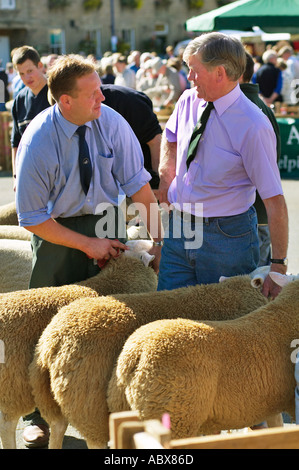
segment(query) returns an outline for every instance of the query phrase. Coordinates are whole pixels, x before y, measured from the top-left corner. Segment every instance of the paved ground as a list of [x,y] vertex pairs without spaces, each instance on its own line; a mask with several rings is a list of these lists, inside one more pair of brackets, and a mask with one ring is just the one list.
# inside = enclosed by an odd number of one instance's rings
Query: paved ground
[[[299,213],[298,209],[299,193],[299,181],[295,180],[283,180],[283,187],[289,211],[289,225],[290,229],[289,248],[288,258],[289,262],[288,268],[291,273],[299,273],[299,245],[298,241],[299,229]],[[6,175],[2,176],[0,172],[0,205],[8,204],[14,200],[14,196],[12,178]],[[64,441],[63,448],[68,449],[73,449],[86,448],[86,443],[75,429],[69,426]],[[22,439],[22,435],[24,424],[20,419],[17,430],[17,447],[20,449],[25,449]]]

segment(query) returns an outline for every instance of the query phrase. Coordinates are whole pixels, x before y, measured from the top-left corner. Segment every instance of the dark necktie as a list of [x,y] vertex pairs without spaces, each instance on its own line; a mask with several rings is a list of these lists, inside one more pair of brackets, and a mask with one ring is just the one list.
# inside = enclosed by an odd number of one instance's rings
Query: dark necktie
[[89,187],[92,174],[92,169],[89,150],[85,137],[86,126],[85,125],[78,127],[76,132],[79,136],[79,162],[80,176],[81,184],[85,194],[87,194]]
[[205,128],[211,111],[214,107],[213,102],[208,102],[208,103],[203,112],[193,131],[189,145],[186,164],[187,164],[187,170],[188,170],[191,162],[192,162],[196,155],[198,145]]

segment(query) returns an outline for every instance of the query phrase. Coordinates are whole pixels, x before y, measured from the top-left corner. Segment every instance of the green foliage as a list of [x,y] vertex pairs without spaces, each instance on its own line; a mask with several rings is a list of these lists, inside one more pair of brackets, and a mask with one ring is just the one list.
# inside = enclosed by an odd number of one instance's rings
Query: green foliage
[[94,41],[85,39],[79,42],[79,50],[80,52],[84,52],[87,55],[91,54],[95,55],[96,51],[96,42]]
[[83,0],[83,6],[86,11],[88,11],[97,9],[101,8],[103,4],[103,0]]
[[187,0],[187,1],[189,8],[202,8],[204,5],[204,0]]

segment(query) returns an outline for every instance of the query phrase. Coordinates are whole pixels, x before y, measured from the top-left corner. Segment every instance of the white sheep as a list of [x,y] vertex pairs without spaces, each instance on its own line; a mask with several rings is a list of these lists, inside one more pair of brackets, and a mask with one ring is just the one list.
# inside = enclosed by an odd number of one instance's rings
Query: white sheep
[[25,240],[1,239],[0,242],[0,257],[1,261],[0,266],[0,293],[26,289],[28,288],[32,267],[32,252],[30,242]]
[[[32,270],[32,251],[30,241],[26,240],[8,239],[2,239],[0,234],[0,256],[1,261],[0,266],[0,293],[17,291],[18,290],[23,290],[28,288]],[[130,249],[124,252],[124,256],[129,256],[141,260],[145,266],[149,266],[154,257],[147,252],[152,248],[153,244],[151,240],[140,240],[127,241],[126,244]],[[7,226],[12,228],[12,236],[14,230],[22,227]],[[1,234],[1,224],[0,226],[0,232]]]
[[77,284],[57,287],[46,287],[0,294],[0,338],[4,360],[0,361],[0,436],[4,448],[15,448],[15,429],[18,419],[32,410],[35,406],[29,382],[28,368],[33,356],[35,346],[43,330],[60,308],[77,299],[85,297],[93,297],[124,292],[134,293],[144,291],[155,291],[157,287],[157,276],[152,268],[144,266],[140,260],[124,256],[111,260],[101,272],[95,276]]
[[251,426],[284,411],[294,417],[295,391],[294,363],[292,359],[292,341],[299,336],[299,282],[295,281],[284,287],[279,295],[274,300],[241,318],[220,322],[215,321],[202,323],[182,318],[171,320],[157,321],[141,327],[127,341],[120,355],[108,389],[108,404],[110,412],[125,410],[125,397],[131,409],[137,411],[142,419],[161,418],[163,413],[169,413],[173,439],[215,433],[221,430]]
[[88,447],[104,448],[108,443],[108,411],[106,399],[109,380],[115,363],[123,345],[130,334],[140,326],[160,318],[175,318],[179,315],[192,319],[214,319],[235,318],[245,314],[267,303],[267,299],[261,294],[260,289],[252,288],[250,276],[237,276],[222,283],[216,284],[191,286],[170,291],[129,295],[118,295],[111,297],[79,300],[61,309],[45,330],[40,338],[30,370],[30,379],[36,404],[51,427],[50,448],[60,448],[68,421],[86,438]]
[[12,225],[0,225],[0,239],[6,239],[25,240],[30,241],[31,237],[31,236],[30,232],[23,227]]
[[13,202],[0,206],[0,225],[13,225],[17,226],[18,224],[18,219],[16,209],[16,205],[14,201]]

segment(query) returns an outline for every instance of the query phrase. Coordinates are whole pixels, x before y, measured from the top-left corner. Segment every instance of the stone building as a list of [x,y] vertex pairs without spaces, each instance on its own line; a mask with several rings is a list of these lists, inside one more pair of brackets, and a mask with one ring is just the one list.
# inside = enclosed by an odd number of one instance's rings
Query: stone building
[[5,64],[10,58],[10,52],[13,48],[28,44],[38,49],[41,54],[81,52],[94,53],[99,59],[106,50],[116,50],[113,39],[117,38],[118,49],[124,52],[134,49],[138,49],[142,51],[155,49],[162,54],[168,44],[174,45],[179,41],[188,37],[184,27],[185,21],[189,18],[218,7],[222,4],[229,3],[230,0],[105,0],[0,0],[0,56]]

